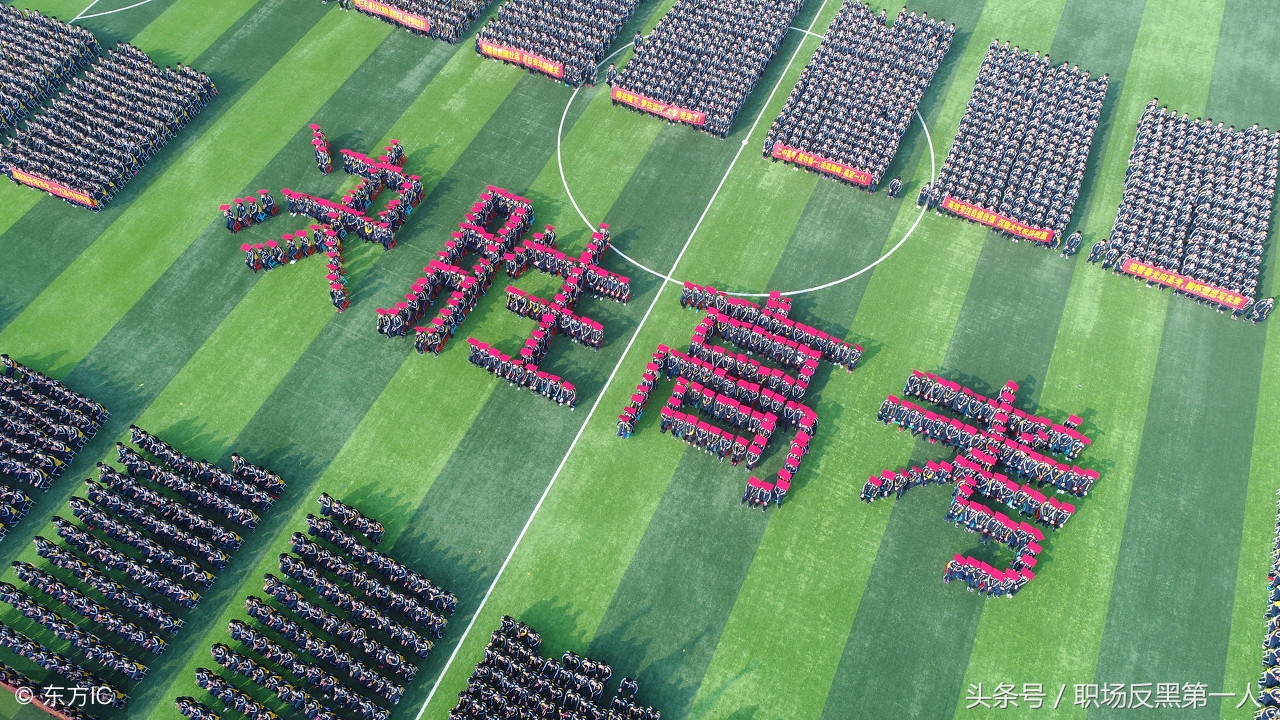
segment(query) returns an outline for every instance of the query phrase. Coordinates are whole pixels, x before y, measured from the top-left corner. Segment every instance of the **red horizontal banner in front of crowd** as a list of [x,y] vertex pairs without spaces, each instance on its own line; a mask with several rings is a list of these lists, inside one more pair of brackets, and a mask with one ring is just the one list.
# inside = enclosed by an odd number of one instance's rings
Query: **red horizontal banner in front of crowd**
[[64,185],[15,168],[10,168],[11,177],[18,182],[25,185],[46,191],[56,196],[90,208],[97,207],[97,201],[87,194]]
[[377,0],[353,0],[356,8],[371,14],[385,17],[397,23],[422,32],[429,32],[431,25],[430,21],[427,17],[404,11],[388,3]]
[[780,143],[775,143],[772,153],[772,157],[806,167],[811,168],[846,181],[869,187],[873,181],[872,175],[866,171],[790,146]]
[[670,120],[697,126],[705,125],[706,113],[670,105],[622,88],[618,86],[613,86],[611,95],[612,99],[625,104]]
[[536,54],[515,48],[480,40],[477,45],[480,54],[533,69],[558,79],[564,77],[564,65]]
[[1243,309],[1252,303],[1252,299],[1238,293],[1218,287],[1201,283],[1189,277],[1130,258],[1121,265],[1120,270],[1135,277],[1152,281],[1211,301],[1233,310]]
[[1057,234],[1051,229],[1033,227],[982,207],[959,200],[949,195],[944,196],[940,207],[956,215],[1000,230],[1020,238],[1040,243],[1051,243]]

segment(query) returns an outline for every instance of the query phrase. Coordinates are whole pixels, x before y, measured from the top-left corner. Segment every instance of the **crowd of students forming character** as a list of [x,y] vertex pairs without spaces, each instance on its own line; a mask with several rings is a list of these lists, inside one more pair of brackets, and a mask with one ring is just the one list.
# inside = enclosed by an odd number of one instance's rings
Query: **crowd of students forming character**
[[[983,543],[993,540],[1009,548],[1016,558],[1009,569],[1001,570],[979,560],[958,555],[947,563],[944,580],[960,579],[972,590],[994,596],[1011,596],[1031,580],[1044,533],[1031,524],[1016,521],[978,501],[974,496],[996,502],[1045,527],[1059,530],[1075,514],[1075,506],[1041,492],[1045,487],[1080,498],[1090,493],[1099,473],[1057,461],[1052,454],[1074,462],[1091,441],[1077,430],[1081,420],[1073,415],[1062,425],[1013,407],[1018,385],[1009,381],[993,399],[936,374],[913,371],[904,387],[904,395],[931,403],[960,417],[952,417],[926,409],[891,395],[882,403],[877,415],[878,421],[955,449],[961,454],[952,462],[929,461],[925,466],[886,471],[868,478],[860,497],[867,502],[891,496],[899,498],[912,487],[954,484],[953,499],[945,519],[980,536]],[[998,465],[1008,469],[1014,478],[993,472]]]
[[[241,245],[246,267],[256,273],[293,263],[320,252],[325,253],[331,302],[340,313],[350,305],[342,242],[348,234],[354,234],[367,242],[376,242],[388,250],[396,245],[395,235],[425,196],[420,176],[403,173],[405,153],[399,142],[393,139],[376,159],[345,149],[341,151],[344,171],[360,178],[356,186],[345,193],[340,204],[286,188],[282,191],[290,216],[307,216],[319,221],[306,230],[281,235],[281,242],[247,243]],[[268,220],[279,212],[269,191],[259,190],[260,200],[251,196],[221,206],[228,230],[234,234],[244,228]],[[386,188],[393,188],[397,194],[374,219],[365,214]],[[323,143],[324,157],[328,158],[327,144],[318,125],[312,125],[315,143]],[[317,162],[321,163],[320,148],[317,144]]]
[[[741,502],[765,511],[770,504],[780,506],[808,449],[818,421],[816,412],[801,402],[822,360],[852,371],[863,353],[861,347],[790,319],[790,299],[771,292],[764,306],[705,287],[686,282],[681,297],[682,307],[706,311],[706,315],[693,332],[687,354],[659,344],[628,404],[618,418],[617,436],[627,438],[633,433],[662,374],[677,384],[659,413],[659,429],[734,465],[744,463],[749,470],[760,464],[766,446],[779,421],[796,432],[773,482],[750,477]],[[694,414],[681,411],[689,407],[753,436],[747,437],[712,425]],[[759,360],[712,343],[716,337],[782,367],[770,367]]]
[[0,67],[0,131],[14,127],[79,72],[89,67],[99,57],[100,45],[96,37],[84,27],[64,23],[33,10],[22,10],[10,5],[0,5],[0,47],[4,48],[5,61]]

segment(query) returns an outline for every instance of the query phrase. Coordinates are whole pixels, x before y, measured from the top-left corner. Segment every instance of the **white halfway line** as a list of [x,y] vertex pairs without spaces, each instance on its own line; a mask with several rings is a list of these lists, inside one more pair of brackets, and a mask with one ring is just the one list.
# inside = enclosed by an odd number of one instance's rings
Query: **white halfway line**
[[[512,559],[531,525],[603,399],[607,391],[623,364],[646,322],[651,315],[668,284],[661,283],[652,301],[636,327],[624,350],[597,396],[578,431],[512,546],[441,671],[415,718],[420,720],[440,686]],[[684,256],[745,148],[751,135],[755,132],[803,45],[798,45],[783,70],[742,143],[712,195],[668,272],[668,276],[673,275],[679,263]],[[823,0],[810,25],[811,30],[829,0]]]
[[[132,9],[152,2],[152,0],[139,0],[141,1],[124,7],[87,15],[83,14],[76,19],[86,19],[100,17]],[[90,8],[86,8],[86,12]]]

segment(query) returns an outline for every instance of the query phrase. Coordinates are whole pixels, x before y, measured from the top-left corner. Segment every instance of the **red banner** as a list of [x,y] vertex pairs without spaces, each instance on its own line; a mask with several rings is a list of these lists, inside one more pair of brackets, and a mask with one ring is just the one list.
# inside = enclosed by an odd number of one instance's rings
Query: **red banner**
[[860,185],[869,187],[873,181],[872,175],[866,171],[780,143],[775,143],[772,153],[772,157],[806,167],[814,169],[837,178]]
[[1054,230],[1029,226],[1008,217],[981,207],[954,198],[948,194],[944,197],[939,207],[959,216],[989,226],[1018,237],[1040,243],[1052,243],[1056,235]]
[[18,182],[50,193],[56,196],[89,208],[97,207],[98,202],[84,192],[78,191],[56,182],[14,168],[10,168],[11,177]]
[[1121,265],[1120,270],[1135,277],[1152,281],[1211,301],[1233,310],[1240,310],[1250,305],[1253,299],[1235,292],[1214,286],[1204,284],[1186,276],[1130,258]]
[[354,0],[354,4],[357,9],[373,15],[381,16],[404,26],[424,33],[430,31],[431,23],[427,17],[404,11],[388,3],[377,0]]
[[611,95],[612,99],[630,106],[670,120],[697,126],[705,125],[706,116],[703,112],[677,107],[622,88],[618,86],[613,86]]
[[515,48],[492,43],[482,40],[478,40],[478,50],[480,54],[533,69],[555,78],[560,79],[564,77],[564,65],[536,54]]

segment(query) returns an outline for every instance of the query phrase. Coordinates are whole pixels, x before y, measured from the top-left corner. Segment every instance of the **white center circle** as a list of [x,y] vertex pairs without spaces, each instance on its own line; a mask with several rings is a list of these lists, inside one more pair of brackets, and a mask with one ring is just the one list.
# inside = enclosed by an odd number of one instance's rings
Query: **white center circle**
[[[811,287],[780,292],[784,296],[796,296],[831,288],[858,277],[869,271],[889,258],[911,237],[926,213],[926,208],[922,206],[918,215],[901,239],[891,248],[869,265],[839,279]],[[564,127],[568,113],[582,87],[577,87],[569,98],[561,118],[557,132],[557,162],[563,187],[572,205],[589,230],[595,230],[597,225],[589,220],[576,201],[565,174],[562,151]],[[652,269],[636,261],[611,244],[610,249],[638,269],[671,283],[683,286],[684,282]],[[918,109],[915,116],[924,132],[929,150],[930,167],[929,184],[936,180],[936,158],[929,129]],[[728,295],[740,297],[767,297],[770,293],[764,292],[754,293],[724,292]],[[630,42],[610,55],[598,66],[597,70],[629,47]],[[749,141],[744,139],[743,144]]]

